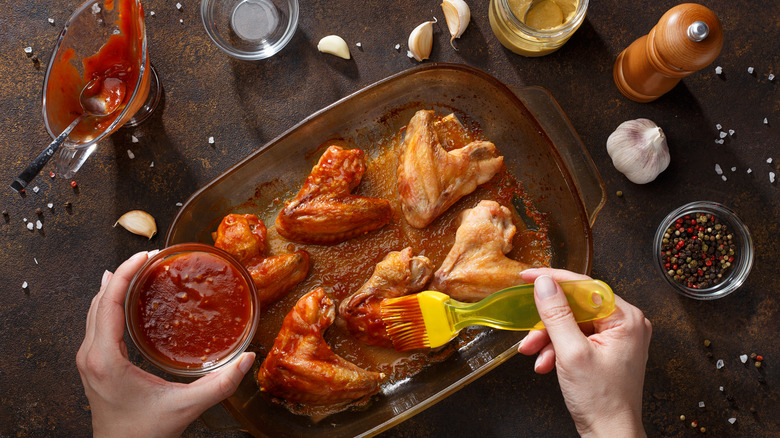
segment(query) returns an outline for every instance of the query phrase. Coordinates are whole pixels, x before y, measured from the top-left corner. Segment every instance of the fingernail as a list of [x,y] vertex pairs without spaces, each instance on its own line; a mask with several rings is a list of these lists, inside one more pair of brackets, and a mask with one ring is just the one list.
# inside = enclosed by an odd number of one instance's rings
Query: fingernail
[[557,292],[556,285],[552,278],[547,275],[542,275],[535,280],[534,284],[534,288],[537,295],[540,299],[546,299],[554,296]]
[[238,366],[241,372],[245,374],[251,367],[254,362],[255,357],[255,353],[245,353],[242,357],[240,362]]
[[153,250],[148,252],[147,254],[148,258],[151,258],[160,252],[160,250],[159,249],[155,249]]
[[142,257],[148,257],[148,252],[146,251],[142,251],[137,253],[132,256],[127,260],[133,260],[138,259]]
[[539,268],[529,268],[520,272],[520,276],[521,275],[532,272],[538,269]]
[[522,352],[523,345],[525,338],[523,338],[518,345],[517,349],[518,353],[522,353]]
[[101,282],[101,287],[104,287],[107,283],[110,277],[111,273],[107,270],[105,270],[102,277]]

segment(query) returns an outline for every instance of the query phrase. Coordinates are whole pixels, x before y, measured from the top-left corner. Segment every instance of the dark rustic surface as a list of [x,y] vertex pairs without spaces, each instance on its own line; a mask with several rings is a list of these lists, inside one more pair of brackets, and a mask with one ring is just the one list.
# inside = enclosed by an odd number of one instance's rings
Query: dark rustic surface
[[[470,0],[473,20],[453,51],[443,26],[436,27],[432,61],[460,62],[483,69],[509,85],[542,85],[555,97],[586,144],[607,186],[608,200],[594,227],[595,257],[593,275],[610,283],[619,294],[642,309],[655,326],[644,393],[644,420],[649,436],[695,436],[689,424],[695,418],[710,436],[770,436],[779,434],[780,324],[777,282],[780,278],[780,188],[767,177],[780,163],[778,79],[768,81],[768,73],[778,74],[780,30],[775,1],[738,2],[715,0],[706,3],[722,20],[725,36],[723,51],[713,65],[689,77],[667,95],[650,104],[633,103],[621,96],[612,82],[612,65],[619,52],[650,29],[674,2],[593,2],[584,25],[560,51],[542,58],[523,58],[504,49],[490,31],[486,0]],[[0,220],[0,316],[0,436],[89,436],[90,412],[73,359],[83,336],[86,313],[104,270],[112,270],[134,252],[158,248],[180,202],[235,162],[312,113],[369,84],[418,64],[405,56],[408,32],[433,15],[442,20],[439,1],[411,2],[301,0],[301,20],[292,42],[273,59],[244,63],[227,57],[212,44],[201,25],[197,1],[181,0],[183,11],[176,10],[175,0],[146,0],[147,24],[152,59],[165,88],[164,102],[149,121],[135,129],[123,129],[104,142],[77,175],[78,191],[61,178],[48,178],[48,168],[32,183],[40,192],[18,196],[6,185],[50,140],[42,124],[40,96],[46,66],[37,69],[22,49],[30,45],[45,65],[62,25],[79,3],[74,0],[3,2],[0,25],[0,147],[4,156],[0,173],[0,208],[9,214]],[[570,436],[576,434],[553,375],[537,376],[532,371],[533,359],[517,356],[444,401],[391,430],[382,436]],[[715,200],[731,207],[747,222],[756,246],[755,266],[745,285],[732,296],[704,303],[675,295],[652,266],[651,240],[657,224],[671,209],[693,200]],[[671,165],[654,183],[634,185],[614,169],[604,147],[607,137],[621,121],[640,117],[651,118],[665,130],[671,150]],[[155,217],[162,232],[150,241],[112,227],[118,216],[131,209],[145,209]],[[348,40],[354,59],[347,61],[317,52],[316,45],[320,37],[334,33]],[[766,357],[762,369],[739,362],[739,355],[755,352]],[[714,144],[717,123],[737,132],[722,145]],[[184,435],[195,437],[220,435],[195,422]],[[41,231],[27,231],[22,218],[44,222]],[[718,162],[729,178],[723,182],[714,170]],[[723,359],[726,367],[716,371],[716,359]],[[714,74],[715,65],[723,66],[723,76]]]

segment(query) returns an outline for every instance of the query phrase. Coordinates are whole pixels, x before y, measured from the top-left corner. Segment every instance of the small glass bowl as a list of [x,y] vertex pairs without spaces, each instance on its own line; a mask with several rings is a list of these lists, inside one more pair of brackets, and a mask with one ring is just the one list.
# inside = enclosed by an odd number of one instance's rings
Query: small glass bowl
[[238,59],[249,61],[264,59],[273,56],[289,43],[297,27],[299,12],[298,0],[201,0],[201,18],[208,35],[219,48],[229,55]]
[[[656,231],[653,243],[653,251],[656,266],[663,277],[678,293],[691,298],[702,300],[709,300],[721,298],[731,293],[740,287],[748,276],[753,264],[754,252],[752,241],[748,229],[733,211],[719,203],[707,201],[697,201],[682,206],[669,213],[663,220]],[[715,215],[731,231],[737,251],[727,274],[719,283],[711,287],[703,289],[691,288],[677,282],[669,276],[663,262],[662,253],[662,241],[667,229],[673,226],[678,218],[697,213],[705,213]]]
[[[198,243],[181,243],[164,249],[149,259],[135,275],[129,286],[124,305],[126,324],[131,340],[145,359],[160,369],[172,375],[187,377],[198,377],[222,368],[238,359],[248,347],[256,331],[259,321],[260,306],[254,282],[245,267],[228,253],[216,247]],[[141,317],[139,313],[141,297],[148,280],[157,268],[164,265],[166,261],[174,257],[197,255],[208,255],[211,261],[224,262],[224,266],[232,267],[237,271],[249,293],[249,316],[245,326],[231,349],[196,366],[186,365],[171,359],[152,346],[148,337],[143,335]],[[217,311],[211,302],[206,306],[204,301],[196,307],[208,307],[210,315]],[[192,288],[190,292],[195,290],[201,293],[202,289]],[[164,323],[157,319],[156,323]],[[176,342],[175,336],[171,342]]]

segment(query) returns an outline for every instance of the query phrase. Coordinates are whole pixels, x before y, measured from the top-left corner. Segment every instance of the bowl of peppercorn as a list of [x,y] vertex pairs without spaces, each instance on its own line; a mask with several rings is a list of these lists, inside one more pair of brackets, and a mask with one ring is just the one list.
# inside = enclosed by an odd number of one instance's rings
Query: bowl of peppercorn
[[748,229],[732,210],[719,203],[707,201],[697,201],[682,206],[669,213],[663,220],[656,231],[653,250],[657,265],[666,281],[678,292],[688,297],[701,300],[709,300],[724,297],[739,288],[745,281],[751,269],[754,255],[753,245]]

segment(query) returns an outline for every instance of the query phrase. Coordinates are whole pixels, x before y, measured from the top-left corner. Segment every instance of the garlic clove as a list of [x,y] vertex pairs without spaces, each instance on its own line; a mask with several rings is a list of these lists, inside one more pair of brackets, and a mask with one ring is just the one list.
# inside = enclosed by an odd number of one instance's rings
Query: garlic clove
[[470,20],[470,9],[464,0],[444,0],[441,5],[449,31],[451,35],[450,43],[453,48],[457,50],[453,44],[453,40],[460,37],[463,33],[468,25]]
[[433,25],[436,21],[435,17],[433,21],[426,21],[415,28],[411,33],[408,40],[409,54],[418,61],[422,61],[429,58],[432,49],[433,37]]
[[622,173],[631,181],[637,184],[644,184],[652,181],[663,171],[667,168],[670,162],[670,156],[665,136],[663,130],[650,120],[641,118],[624,122],[607,138],[607,151],[616,169]]
[[118,224],[132,233],[144,236],[150,239],[157,233],[157,227],[154,218],[149,214],[140,210],[132,210],[122,215],[114,225],[114,227]]
[[351,55],[348,47],[344,39],[337,35],[329,35],[322,38],[319,42],[317,48],[320,52],[331,54],[346,59],[350,59]]

